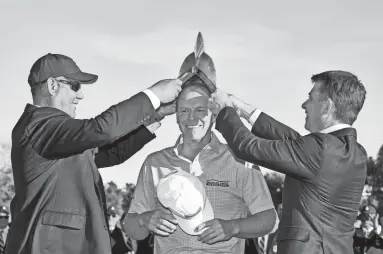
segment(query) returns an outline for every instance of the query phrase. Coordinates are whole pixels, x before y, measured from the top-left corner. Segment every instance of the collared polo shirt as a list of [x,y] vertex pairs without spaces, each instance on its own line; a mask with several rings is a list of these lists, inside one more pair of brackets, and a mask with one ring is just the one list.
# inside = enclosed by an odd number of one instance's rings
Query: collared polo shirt
[[[178,155],[178,145],[182,143],[182,136],[178,139],[176,145],[151,154],[146,159],[141,169],[136,186],[135,193],[130,206],[129,213],[135,213],[140,214],[147,211],[152,211],[161,206],[156,193],[156,186],[162,177],[175,170],[183,170],[194,174],[204,185],[213,209],[215,218],[228,220],[248,217],[248,213],[255,214],[270,209],[274,209],[270,193],[263,175],[258,166],[242,161],[233,156],[227,145],[220,142],[213,132],[211,142],[191,161]],[[244,253],[246,240],[234,237],[227,241],[211,245],[205,244],[197,240],[197,236],[191,236],[183,232],[181,228],[177,227],[176,231],[167,237],[156,236],[154,240],[154,254],[169,254],[224,253],[237,254]]]

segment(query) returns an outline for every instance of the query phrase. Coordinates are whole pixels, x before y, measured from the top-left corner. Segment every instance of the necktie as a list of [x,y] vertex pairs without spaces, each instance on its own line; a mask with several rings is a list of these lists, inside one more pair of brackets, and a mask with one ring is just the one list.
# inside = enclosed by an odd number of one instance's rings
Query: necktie
[[3,235],[4,235],[2,230],[0,230],[0,254],[3,254],[5,249],[5,243]]
[[268,235],[264,235],[266,236],[259,237],[258,240],[258,245],[260,249],[261,253],[261,254],[265,254],[267,251],[267,247]]

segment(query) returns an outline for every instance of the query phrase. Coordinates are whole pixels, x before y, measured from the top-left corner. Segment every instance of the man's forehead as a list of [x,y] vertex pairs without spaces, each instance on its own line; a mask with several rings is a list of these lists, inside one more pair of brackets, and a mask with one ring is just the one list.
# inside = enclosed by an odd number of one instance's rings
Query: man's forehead
[[200,91],[197,91],[193,90],[195,91],[191,91],[185,92],[185,93],[183,97],[184,100],[187,100],[200,98],[201,99],[210,97],[205,93]]
[[179,104],[182,105],[186,106],[187,105],[192,106],[190,105],[199,106],[206,106],[208,105],[208,101],[209,97],[205,95],[194,95],[196,96],[191,96],[187,98],[185,97],[184,97],[179,100]]
[[190,85],[192,86],[185,87],[183,91],[181,91],[180,98],[178,99],[183,100],[201,100],[201,101],[205,100],[207,101],[210,96],[206,88],[202,86],[198,85]]
[[314,82],[313,86],[309,93],[309,95],[313,96],[318,93],[320,93],[320,91],[322,84],[321,82]]

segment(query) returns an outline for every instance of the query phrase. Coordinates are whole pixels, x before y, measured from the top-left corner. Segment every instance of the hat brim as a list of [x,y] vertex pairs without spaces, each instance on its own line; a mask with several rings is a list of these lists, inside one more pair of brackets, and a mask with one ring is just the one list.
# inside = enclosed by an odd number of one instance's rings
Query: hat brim
[[79,71],[81,72],[72,73],[64,75],[65,78],[76,81],[82,84],[92,84],[96,82],[98,78],[98,76],[97,75],[83,72]]
[[206,200],[204,208],[201,212],[192,218],[190,219],[185,219],[180,217],[173,213],[173,215],[177,220],[179,227],[186,233],[190,235],[199,235],[207,229],[206,227],[198,232],[195,232],[195,228],[201,224],[207,221],[214,219],[214,214],[211,203],[210,202],[208,198],[206,198]]
[[189,84],[186,84],[190,79],[196,76],[199,80],[201,84],[205,85],[211,93],[214,93],[216,90],[216,86],[203,72],[198,69],[197,72],[197,73],[188,72],[181,75],[180,76],[178,79],[180,79],[182,82],[182,88],[184,88]]

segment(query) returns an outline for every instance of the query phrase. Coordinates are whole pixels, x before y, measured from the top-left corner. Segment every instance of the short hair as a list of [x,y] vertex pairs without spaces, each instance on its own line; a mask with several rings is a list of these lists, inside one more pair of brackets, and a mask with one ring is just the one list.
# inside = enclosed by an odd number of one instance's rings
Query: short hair
[[324,100],[330,98],[334,102],[335,108],[335,115],[336,119],[346,124],[352,125],[355,121],[359,113],[363,106],[365,99],[366,95],[366,91],[364,86],[358,78],[353,74],[345,71],[341,71],[328,71],[313,75],[311,79],[312,83],[318,82],[322,83],[320,90]]
[[40,93],[41,93],[41,91],[46,83],[48,81],[45,81],[38,83],[34,85],[31,87],[31,91],[32,97],[34,97]]
[[211,93],[207,86],[203,83],[201,81],[201,83],[195,80],[188,80],[183,86],[183,88],[179,94],[176,100],[176,109],[178,109],[178,105],[179,99],[181,96],[181,95],[185,93],[185,91],[189,91],[191,90],[198,89],[202,88],[210,98]]

